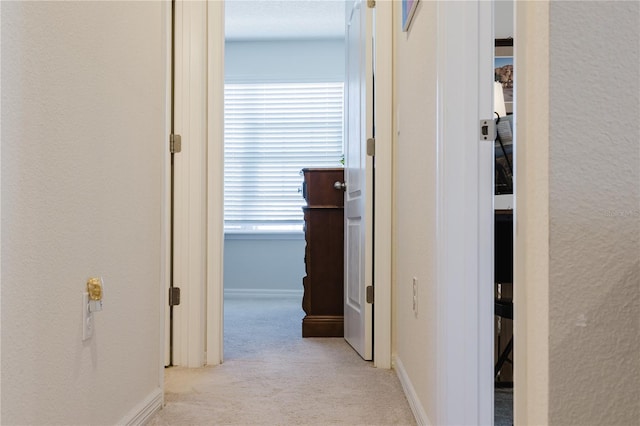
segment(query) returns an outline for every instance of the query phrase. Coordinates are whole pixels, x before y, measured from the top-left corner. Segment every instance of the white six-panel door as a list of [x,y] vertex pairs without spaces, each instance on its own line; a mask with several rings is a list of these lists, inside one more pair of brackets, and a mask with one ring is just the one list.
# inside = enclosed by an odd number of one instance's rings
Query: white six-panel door
[[372,305],[366,301],[366,287],[372,285],[372,225],[373,162],[366,149],[367,139],[373,137],[373,93],[372,43],[373,25],[372,12],[362,0],[346,1],[346,44],[345,109],[345,224],[345,273],[344,324],[345,340],[366,360],[371,360],[373,352],[372,337]]

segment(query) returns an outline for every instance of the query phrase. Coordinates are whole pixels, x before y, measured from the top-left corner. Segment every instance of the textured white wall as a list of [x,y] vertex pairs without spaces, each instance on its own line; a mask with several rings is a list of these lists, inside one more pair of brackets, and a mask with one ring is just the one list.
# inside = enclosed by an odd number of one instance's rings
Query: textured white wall
[[640,2],[552,2],[550,6],[550,57],[549,196],[549,350],[550,403],[549,420],[551,424],[639,424],[640,418],[640,78]]
[[[137,405],[160,390],[160,365],[162,164],[165,141],[166,61],[165,6],[159,2],[102,3],[92,2],[3,2],[2,7],[2,265],[2,424],[115,424],[128,416]],[[88,276],[103,275],[106,287],[103,311],[96,313],[94,338],[82,343],[81,298]]]
[[640,4],[636,2],[552,2],[547,4],[517,6],[519,55],[516,66],[525,66],[518,93],[517,211],[516,290],[516,423],[565,425],[636,424],[640,422],[640,239],[640,103],[638,95],[640,91]]
[[[436,216],[436,84],[436,41],[437,27],[435,2],[420,2],[409,34],[401,32],[398,26],[394,29],[395,45],[395,62],[394,79],[395,103],[394,110],[396,137],[394,143],[394,218],[393,223],[394,245],[394,344],[396,357],[401,360],[429,419],[436,421],[437,396],[436,391],[436,311],[436,255],[435,250]],[[418,317],[414,316],[412,305],[412,277],[418,278]],[[395,16],[400,16],[400,6],[398,1]]]

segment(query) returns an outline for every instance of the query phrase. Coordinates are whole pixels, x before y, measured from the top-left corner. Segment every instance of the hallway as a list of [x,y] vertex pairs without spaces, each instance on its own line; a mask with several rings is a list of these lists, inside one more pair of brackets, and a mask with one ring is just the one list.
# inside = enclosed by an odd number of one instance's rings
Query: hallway
[[291,424],[326,425],[330,424],[413,425],[415,421],[394,370],[375,369],[371,363],[363,361],[342,338],[301,338],[301,320],[304,314],[300,308],[300,297],[260,297],[232,296],[225,299],[225,362],[221,366],[196,369],[172,368],[166,370],[165,391],[166,406],[151,420],[150,425],[205,424],[250,424],[287,425]]

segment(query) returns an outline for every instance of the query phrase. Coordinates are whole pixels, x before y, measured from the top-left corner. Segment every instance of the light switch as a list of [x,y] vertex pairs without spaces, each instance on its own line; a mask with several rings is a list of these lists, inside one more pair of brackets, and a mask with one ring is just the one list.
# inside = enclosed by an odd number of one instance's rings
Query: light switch
[[82,340],[84,341],[90,339],[93,335],[93,313],[89,310],[90,304],[89,294],[85,291],[82,295],[82,307],[83,311],[82,320]]

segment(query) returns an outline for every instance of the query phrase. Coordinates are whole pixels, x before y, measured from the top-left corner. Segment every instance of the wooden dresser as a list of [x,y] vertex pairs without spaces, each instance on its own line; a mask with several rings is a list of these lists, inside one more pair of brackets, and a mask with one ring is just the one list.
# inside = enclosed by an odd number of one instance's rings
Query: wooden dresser
[[303,279],[304,292],[302,306],[306,315],[302,322],[302,337],[343,337],[343,311],[344,235],[343,190],[334,188],[334,182],[344,182],[344,173],[342,168],[331,169],[309,168],[301,170],[304,176],[303,195],[307,204],[303,207],[305,224],[305,238],[306,242],[305,259],[306,275]]

